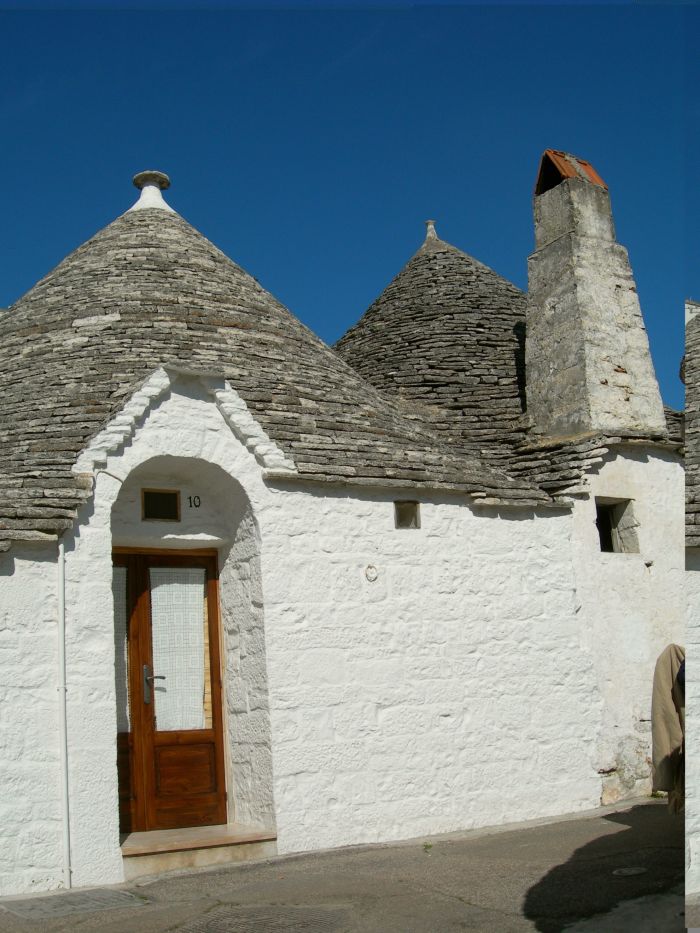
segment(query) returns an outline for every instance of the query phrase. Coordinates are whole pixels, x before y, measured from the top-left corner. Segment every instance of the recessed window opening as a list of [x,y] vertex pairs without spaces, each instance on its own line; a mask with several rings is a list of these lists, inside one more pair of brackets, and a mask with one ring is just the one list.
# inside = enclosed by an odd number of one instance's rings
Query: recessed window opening
[[394,501],[395,515],[395,528],[415,529],[420,528],[420,509],[418,501]]
[[180,522],[180,495],[179,490],[147,489],[142,489],[142,520],[169,521]]
[[638,524],[635,518],[631,500],[618,500],[603,498],[596,498],[595,502],[596,510],[596,523],[602,552],[625,553],[639,553],[639,546],[637,532]]

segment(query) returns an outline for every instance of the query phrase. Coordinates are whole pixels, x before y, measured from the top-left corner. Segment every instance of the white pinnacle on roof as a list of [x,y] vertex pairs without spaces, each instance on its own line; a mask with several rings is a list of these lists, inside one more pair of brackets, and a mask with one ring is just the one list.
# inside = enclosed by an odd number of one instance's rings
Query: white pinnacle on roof
[[173,209],[164,200],[161,192],[170,186],[170,178],[164,173],[152,170],[147,170],[136,174],[133,179],[133,183],[141,192],[139,199],[126,213],[140,209],[153,208],[175,213]]
[[431,239],[438,239],[435,227],[435,220],[425,220],[426,230],[426,240]]

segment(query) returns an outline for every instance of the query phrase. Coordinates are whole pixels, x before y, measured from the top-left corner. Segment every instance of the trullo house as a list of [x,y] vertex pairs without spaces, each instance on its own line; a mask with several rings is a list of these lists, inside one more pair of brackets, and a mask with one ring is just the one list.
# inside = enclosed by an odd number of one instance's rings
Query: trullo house
[[616,241],[607,188],[589,162],[548,149],[539,167],[534,198],[535,236],[527,295],[440,236],[431,222],[424,243],[355,326],[331,349],[166,203],[167,176],[141,172],[138,203],[74,252],[0,317],[0,638],[2,662],[0,889],[5,893],[115,882],[167,867],[406,838],[579,810],[649,791],[650,687],[655,658],[669,641],[683,641],[683,482],[679,416],[662,406],[627,253]]

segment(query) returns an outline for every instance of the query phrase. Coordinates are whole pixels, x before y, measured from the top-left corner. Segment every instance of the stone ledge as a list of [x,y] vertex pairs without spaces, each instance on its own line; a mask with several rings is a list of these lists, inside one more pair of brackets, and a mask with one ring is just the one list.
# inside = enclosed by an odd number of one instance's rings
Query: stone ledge
[[121,845],[124,870],[124,878],[127,882],[142,878],[181,870],[268,859],[277,855],[277,845],[274,831],[257,830],[237,824],[137,833],[132,833],[125,837]]
[[276,833],[272,830],[263,830],[240,824],[233,824],[131,833],[122,837],[121,848],[123,859],[161,853],[218,847],[233,846],[251,843],[276,841]]

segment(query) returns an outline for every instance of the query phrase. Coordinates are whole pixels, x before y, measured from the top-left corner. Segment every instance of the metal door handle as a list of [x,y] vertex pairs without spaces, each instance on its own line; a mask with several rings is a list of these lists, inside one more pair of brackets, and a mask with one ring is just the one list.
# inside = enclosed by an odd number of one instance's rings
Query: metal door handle
[[152,681],[159,679],[166,680],[166,675],[153,675],[149,665],[145,664],[143,666],[143,693],[144,703],[149,704],[151,703],[151,687]]

